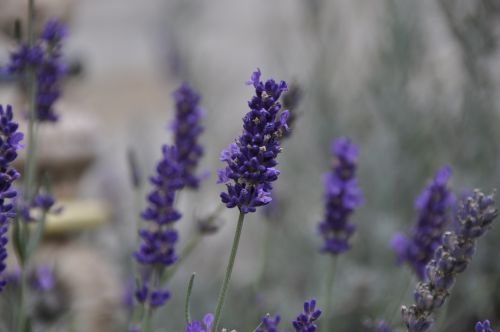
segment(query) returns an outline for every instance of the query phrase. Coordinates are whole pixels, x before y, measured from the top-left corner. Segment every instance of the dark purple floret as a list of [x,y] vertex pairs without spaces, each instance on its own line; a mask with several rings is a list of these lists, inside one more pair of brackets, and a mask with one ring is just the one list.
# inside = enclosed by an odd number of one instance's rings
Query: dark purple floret
[[455,199],[454,195],[449,191],[448,182],[451,175],[451,168],[447,166],[439,170],[436,174],[433,181],[429,184],[417,199],[415,205],[418,212],[418,219],[410,237],[398,233],[392,240],[392,246],[398,256],[398,263],[406,262],[410,265],[421,280],[425,277],[425,266],[432,258],[435,250],[440,244],[441,237],[446,227],[451,222],[451,212]]
[[202,322],[196,321],[194,321],[186,326],[186,332],[210,332],[214,321],[214,315],[210,313],[205,315]]
[[54,104],[59,99],[61,92],[60,86],[62,78],[66,75],[67,69],[61,60],[62,41],[67,34],[66,27],[57,21],[54,20],[47,23],[39,39],[34,46],[20,45],[18,50],[11,55],[11,61],[7,68],[8,72],[19,76],[23,81],[27,79],[28,70],[33,70],[36,76],[37,81],[36,110],[36,119],[41,122],[54,122],[58,120],[58,116],[54,111]]
[[260,327],[254,332],[279,332],[279,324],[281,320],[280,316],[278,314],[274,317],[270,316],[271,315],[267,315],[262,318]]
[[254,85],[256,95],[248,103],[251,110],[243,117],[243,132],[240,137],[225,150],[221,154],[220,160],[228,164],[225,168],[218,171],[219,183],[225,183],[228,191],[221,193],[221,200],[229,208],[238,207],[242,213],[256,212],[256,207],[266,205],[272,200],[271,195],[272,187],[271,183],[277,180],[279,172],[276,168],[277,164],[276,158],[281,151],[280,141],[287,130],[288,111],[279,112],[283,109],[279,101],[280,95],[288,89],[284,81],[277,83],[272,78],[263,83],[260,79],[261,73],[258,69],[253,74],[248,84]]
[[410,332],[425,332],[432,326],[434,311],[442,307],[449,295],[457,275],[465,270],[470,262],[474,253],[477,239],[486,232],[497,215],[497,210],[494,205],[493,195],[485,195],[476,189],[473,195],[466,198],[460,205],[457,218],[459,223],[457,232],[445,232],[442,237],[441,244],[435,251],[433,259],[426,265],[426,280],[418,282],[414,295],[415,303],[409,307],[402,306],[402,319]]
[[[175,147],[163,146],[162,151],[163,157],[156,167],[157,174],[149,179],[154,188],[148,196],[148,206],[142,214],[142,217],[147,225],[139,231],[139,235],[142,241],[139,250],[134,253],[137,262],[143,266],[147,276],[156,273],[160,275],[165,268],[175,263],[177,259],[175,245],[178,239],[178,233],[173,227],[174,223],[181,218],[181,214],[174,208],[174,204],[176,191],[182,187],[183,183],[180,177],[181,169],[177,162],[177,152]],[[160,306],[166,302],[170,296],[167,291],[161,289],[149,290],[148,281],[145,280],[143,287],[136,292],[136,297],[139,302],[144,302],[147,298],[150,305],[154,307]]]
[[485,322],[477,322],[475,326],[475,332],[494,332],[492,328],[491,329],[490,321],[488,320],[483,321]]
[[300,314],[292,323],[294,328],[296,332],[313,332],[317,331],[317,327],[314,323],[320,316],[322,312],[318,309],[316,309],[316,300],[312,298],[312,300],[304,302],[304,312]]
[[326,204],[324,220],[319,224],[319,230],[325,241],[321,250],[335,255],[347,251],[350,247],[349,240],[357,227],[348,220],[353,211],[363,203],[363,195],[357,184],[356,175],[358,152],[357,146],[351,142],[348,138],[342,137],[333,142],[332,148],[332,152],[335,156],[336,160],[331,172],[327,173],[324,180],[325,188],[325,200]]
[[17,193],[13,187],[13,182],[21,176],[12,166],[12,162],[17,158],[17,150],[23,146],[19,143],[23,138],[23,134],[17,131],[18,127],[17,123],[13,121],[13,114],[12,107],[9,105],[5,108],[0,104],[0,293],[8,282],[3,274],[6,268],[8,233],[9,226],[11,221],[16,215],[15,209],[12,200],[16,197]]
[[204,130],[201,124],[201,119],[203,115],[203,111],[199,104],[200,102],[200,97],[188,84],[184,83],[179,89],[175,91],[173,95],[176,103],[176,117],[172,127],[174,131],[174,139],[175,145],[178,151],[178,162],[182,169],[182,179],[186,187],[198,188],[201,178],[195,174],[200,158],[203,156],[204,152],[203,146],[198,142],[200,135]]
[[284,137],[288,138],[293,130],[298,116],[297,108],[301,101],[303,92],[299,85],[296,83],[292,83],[289,88],[289,91],[282,97],[283,108],[289,111],[288,126],[290,130],[288,130],[284,133]]

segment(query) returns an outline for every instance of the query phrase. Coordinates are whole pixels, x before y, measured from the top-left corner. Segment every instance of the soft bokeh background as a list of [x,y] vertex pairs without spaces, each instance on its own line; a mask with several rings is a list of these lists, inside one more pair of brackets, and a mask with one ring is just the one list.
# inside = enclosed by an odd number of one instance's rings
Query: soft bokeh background
[[[69,60],[81,62],[82,74],[68,82],[60,110],[62,118],[76,109],[92,117],[97,122],[94,130],[96,161],[80,181],[79,196],[103,199],[111,204],[115,216],[102,228],[86,232],[75,240],[102,252],[102,258],[119,276],[124,286],[129,277],[128,256],[133,249],[137,210],[129,177],[127,150],[136,152],[143,175],[152,174],[162,144],[172,142],[168,127],[173,115],[172,91],[183,81],[190,82],[203,96],[206,130],[202,138],[207,151],[200,168],[212,174],[198,192],[183,193],[180,204],[184,217],[179,223],[182,248],[192,235],[195,218],[216,210],[222,185],[215,185],[219,153],[238,135],[252,89],[243,85],[255,68],[260,67],[264,76],[298,83],[305,92],[296,129],[280,157],[281,176],[276,185],[280,210],[272,220],[266,220],[260,212],[247,217],[222,325],[242,331],[253,330],[264,313],[281,313],[285,326],[301,309],[302,300],[316,296],[322,302],[325,274],[332,260],[317,253],[321,242],[315,230],[323,209],[321,176],[330,166],[329,146],[332,138],[347,135],[360,146],[359,181],[367,202],[353,217],[359,227],[353,241],[353,250],[340,257],[336,274],[334,312],[330,314],[336,331],[359,331],[368,319],[383,318],[399,324],[398,305],[411,303],[410,272],[394,264],[395,258],[388,243],[396,231],[407,231],[416,218],[413,201],[439,167],[448,164],[453,167],[452,188],[458,194],[475,186],[489,191],[499,186],[500,168],[499,155],[500,57],[500,6],[496,0],[417,1],[413,0],[254,0],[250,1],[152,0],[79,0],[67,13],[71,32],[66,51]],[[173,298],[157,317],[159,331],[182,331],[184,297],[190,273],[197,272],[191,310],[197,319],[213,309],[229,252],[237,214],[234,209],[223,212],[224,225],[219,233],[204,240],[171,281]],[[445,327],[446,331],[472,331],[475,321],[490,318],[496,327],[500,321],[500,262],[498,258],[500,227],[495,227],[478,246],[476,258],[466,273],[460,276],[451,297]],[[15,86],[4,84],[0,86],[1,103],[15,100]],[[12,46],[5,38],[0,45],[2,63]],[[11,0],[0,0],[0,12]],[[57,8],[56,1],[41,1]],[[263,269],[263,255],[267,255],[267,266]]]

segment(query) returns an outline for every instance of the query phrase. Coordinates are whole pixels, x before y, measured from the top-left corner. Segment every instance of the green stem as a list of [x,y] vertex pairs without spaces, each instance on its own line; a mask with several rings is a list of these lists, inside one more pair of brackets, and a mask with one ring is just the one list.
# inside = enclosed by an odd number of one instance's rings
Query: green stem
[[325,306],[325,310],[326,318],[324,322],[324,326],[323,331],[330,332],[330,327],[329,329],[331,318],[331,313],[333,312],[332,307],[332,301],[333,289],[336,271],[337,260],[338,258],[336,254],[332,258],[332,262],[327,272],[326,283],[326,291],[325,295],[326,297]]
[[271,237],[270,220],[266,220],[264,224],[265,230],[264,229],[265,235],[263,238],[263,242],[261,246],[262,247],[262,251],[261,266],[255,282],[254,289],[256,293],[260,290],[263,282],[268,263],[269,251],[270,247]]
[[243,222],[245,214],[240,211],[237,226],[234,237],[231,251],[223,282],[220,291],[216,308],[215,315],[214,323],[212,328],[212,332],[216,332],[217,331],[221,316],[225,298],[234,265],[235,259],[237,252],[241,234],[243,225]]
[[186,297],[185,304],[185,315],[186,325],[187,325],[191,324],[190,307],[190,299],[194,282],[195,274],[196,273],[193,273],[189,281]]

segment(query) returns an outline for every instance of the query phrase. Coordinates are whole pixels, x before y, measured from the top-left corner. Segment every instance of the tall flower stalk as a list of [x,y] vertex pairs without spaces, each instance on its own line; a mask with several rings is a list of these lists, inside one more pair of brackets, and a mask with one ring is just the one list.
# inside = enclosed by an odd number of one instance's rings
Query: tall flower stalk
[[[324,240],[321,252],[331,255],[332,261],[326,280],[325,307],[327,315],[330,315],[332,311],[332,304],[331,300],[332,296],[334,279],[338,255],[350,249],[350,245],[349,241],[355,230],[356,226],[350,221],[350,217],[357,207],[363,203],[363,195],[357,184],[356,173],[358,157],[358,147],[345,137],[342,137],[335,140],[332,145],[332,154],[336,157],[332,170],[326,174],[324,179],[325,191],[325,213],[323,221],[319,225],[319,231]],[[329,325],[329,319],[325,319],[325,331],[328,331]]]
[[436,250],[433,259],[426,265],[426,280],[418,283],[414,295],[415,303],[409,307],[403,306],[401,310],[404,322],[409,332],[423,332],[429,330],[433,323],[433,313],[444,305],[446,300],[449,296],[457,275],[465,270],[469,264],[474,253],[477,239],[489,229],[498,212],[494,205],[493,195],[485,195],[476,189],[472,195],[468,197],[461,203],[457,216],[458,226],[456,232],[444,232],[440,245]]
[[261,73],[259,69],[252,74],[251,79],[246,83],[255,87],[255,96],[247,103],[251,110],[243,117],[243,132],[229,148],[223,151],[220,160],[226,163],[226,168],[218,170],[219,183],[225,183],[228,190],[220,194],[222,202],[229,208],[237,207],[240,212],[231,251],[223,282],[221,287],[215,312],[215,318],[212,332],[217,331],[239,244],[245,214],[255,212],[257,207],[266,205],[271,202],[272,183],[278,179],[279,171],[275,168],[277,164],[277,156],[281,151],[280,143],[284,134],[288,129],[287,122],[289,111],[280,112],[282,107],[279,101],[281,94],[287,90],[287,84],[283,81],[278,83],[272,79],[261,81]]

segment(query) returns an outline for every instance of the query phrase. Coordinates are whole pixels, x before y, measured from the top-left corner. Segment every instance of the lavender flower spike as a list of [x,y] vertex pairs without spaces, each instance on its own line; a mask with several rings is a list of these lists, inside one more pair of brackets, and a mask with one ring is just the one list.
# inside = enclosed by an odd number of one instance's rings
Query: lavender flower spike
[[324,244],[321,251],[336,255],[346,251],[350,248],[349,240],[357,227],[349,222],[349,218],[355,209],[363,203],[363,198],[362,193],[357,184],[356,173],[358,154],[358,147],[347,138],[343,137],[334,141],[332,147],[332,151],[337,160],[332,170],[325,175],[325,198],[326,204],[324,220],[319,225],[319,230],[324,239]]
[[23,80],[27,78],[28,70],[32,70],[36,73],[37,85],[36,105],[35,109],[36,119],[41,122],[57,122],[58,116],[54,110],[54,105],[61,95],[60,89],[61,81],[67,72],[67,68],[61,61],[62,51],[62,41],[65,37],[67,33],[66,26],[54,20],[47,23],[40,37],[34,46],[20,45],[18,50],[11,55],[10,63],[7,68],[7,71],[18,76]]
[[277,164],[276,158],[281,151],[280,142],[284,134],[288,129],[287,121],[289,115],[288,111],[281,111],[282,107],[279,101],[280,95],[288,89],[284,80],[279,83],[271,79],[264,82],[260,81],[261,73],[258,68],[247,83],[254,86],[256,95],[249,101],[248,105],[251,110],[243,117],[243,132],[230,147],[222,152],[220,159],[228,165],[218,171],[219,183],[225,183],[228,191],[221,193],[221,200],[229,208],[238,207],[242,214],[256,211],[256,207],[268,204],[271,200],[272,183],[278,179],[279,171],[275,168]]
[[455,200],[454,196],[449,189],[448,182],[451,175],[451,169],[448,165],[438,171],[435,176],[433,181],[429,184],[417,199],[415,205],[419,213],[416,225],[413,229],[411,239],[402,234],[397,234],[392,241],[392,245],[398,256],[398,263],[407,262],[413,269],[421,281],[425,276],[425,266],[432,258],[435,250],[441,243],[441,237],[446,226],[451,221],[451,209]]
[[188,84],[184,83],[179,89],[174,92],[174,97],[176,105],[176,118],[173,124],[175,146],[178,152],[178,162],[182,169],[181,177],[186,187],[195,188],[199,187],[200,177],[194,174],[200,159],[203,155],[204,151],[203,147],[198,142],[199,136],[204,130],[200,123],[201,118],[203,114],[203,110],[199,105],[200,97]]
[[6,285],[7,281],[2,275],[6,268],[7,251],[6,247],[8,240],[7,234],[10,222],[14,218],[16,214],[13,203],[9,201],[16,197],[17,193],[12,186],[14,181],[21,176],[11,165],[17,156],[17,150],[23,146],[19,143],[23,138],[23,134],[17,131],[18,127],[17,123],[13,121],[13,115],[12,108],[9,104],[5,109],[0,104],[0,293]]
[[402,319],[410,332],[420,332],[427,331],[433,323],[432,313],[444,304],[455,281],[456,275],[464,271],[469,263],[475,250],[476,240],[490,228],[492,222],[497,216],[497,210],[494,206],[494,200],[493,195],[486,196],[476,189],[473,194],[465,199],[460,205],[457,217],[459,224],[456,232],[444,232],[441,246],[436,249],[434,257],[426,266],[426,282],[418,282],[414,295],[415,303],[409,307],[402,306]]
[[490,325],[490,321],[488,320],[483,321],[485,322],[477,322],[475,326],[475,332],[494,332]]
[[313,332],[317,331],[317,326],[313,323],[321,316],[321,310],[315,308],[317,300],[313,299],[304,303],[304,312],[300,314],[293,322],[293,326],[296,332]]
[[[180,167],[177,162],[177,153],[175,147],[163,146],[162,150],[163,154],[163,158],[158,164],[156,169],[157,174],[149,179],[155,188],[152,191],[148,196],[148,201],[149,205],[142,214],[142,217],[148,225],[140,230],[139,234],[142,242],[138,251],[134,253],[137,262],[143,266],[148,274],[155,273],[161,274],[165,268],[174,264],[177,259],[175,245],[178,239],[178,233],[173,227],[174,223],[181,218],[181,214],[174,208],[174,203],[176,191],[182,187],[183,183],[180,177],[181,171]],[[147,302],[153,307],[157,307],[163,305],[170,296],[168,291],[161,289],[149,290],[150,286],[156,287],[156,285],[148,285],[147,279],[142,288],[136,291],[136,297],[138,301],[142,303]]]

